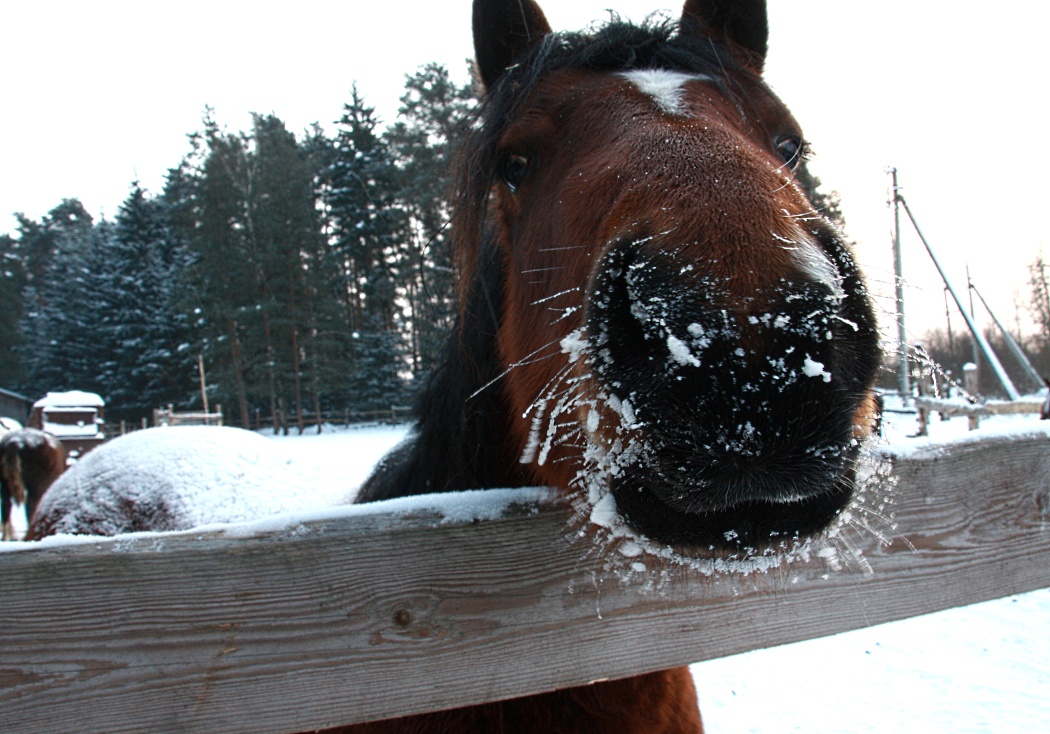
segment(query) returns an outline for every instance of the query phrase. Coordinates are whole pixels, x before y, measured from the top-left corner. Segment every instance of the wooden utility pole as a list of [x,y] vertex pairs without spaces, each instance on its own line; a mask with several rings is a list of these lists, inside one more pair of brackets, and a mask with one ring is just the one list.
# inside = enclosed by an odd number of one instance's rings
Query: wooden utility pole
[[891,191],[894,214],[893,244],[894,262],[896,316],[898,336],[898,388],[903,402],[906,406],[910,402],[911,391],[909,380],[909,376],[907,336],[905,325],[902,256],[900,237],[900,220],[898,190],[897,170],[894,166],[888,169],[892,179],[892,186]]
[[206,391],[206,382],[205,371],[202,354],[198,354],[198,364],[200,387],[200,391],[202,399],[203,410],[205,414],[209,413],[209,406]]
[[1018,400],[1020,395],[985,338],[978,328],[964,306],[960,297],[952,285],[934,252],[922,232],[904,197],[900,194],[899,190],[895,190],[895,201],[902,205],[915,231],[926,250],[967,325],[976,343],[987,361],[998,378],[1000,383],[1011,400]]

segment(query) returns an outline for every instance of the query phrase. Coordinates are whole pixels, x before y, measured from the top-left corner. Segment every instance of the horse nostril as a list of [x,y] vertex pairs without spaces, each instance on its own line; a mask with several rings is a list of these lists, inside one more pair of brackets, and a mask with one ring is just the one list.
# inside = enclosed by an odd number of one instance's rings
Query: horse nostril
[[593,277],[587,324],[596,357],[596,367],[603,377],[619,380],[640,375],[668,381],[698,380],[707,387],[713,378],[694,375],[696,371],[722,370],[721,388],[728,389],[730,377],[743,389],[745,380],[753,388],[755,381],[783,382],[814,375],[826,380],[832,379],[836,336],[848,336],[850,320],[841,316],[842,296],[838,281],[822,272],[818,279],[808,272],[790,274],[745,288],[730,278],[705,271],[704,264],[687,260],[673,248],[647,248],[650,238],[642,237],[618,242],[605,253]]
[[587,325],[595,350],[597,370],[605,377],[668,376],[687,368],[701,367],[705,360],[705,352],[715,339],[735,339],[739,336],[734,317],[727,311],[716,306],[726,288],[711,277],[703,278],[696,273],[694,264],[677,262],[667,251],[657,250],[651,253],[643,250],[637,238],[614,246],[605,255],[592,283]]
[[638,252],[628,244],[613,248],[603,259],[597,271],[592,285],[588,321],[589,329],[599,360],[606,363],[612,362],[617,352],[625,350],[631,351],[643,349],[648,336],[647,326],[650,320],[647,306],[639,292],[640,281],[644,278],[645,262],[640,260]]

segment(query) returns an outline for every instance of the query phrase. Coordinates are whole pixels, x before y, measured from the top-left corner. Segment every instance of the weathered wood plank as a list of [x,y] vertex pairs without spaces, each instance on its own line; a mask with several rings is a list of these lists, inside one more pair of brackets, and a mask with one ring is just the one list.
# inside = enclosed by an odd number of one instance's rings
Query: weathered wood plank
[[320,519],[297,526],[229,533],[219,530],[0,553],[0,604],[6,622],[0,635],[0,703],[6,732],[286,732],[485,701],[728,655],[1050,586],[1050,437],[1040,434],[964,444],[949,454],[933,449],[886,461],[889,477],[865,492],[865,501],[831,543],[809,547],[808,557],[749,574],[670,567],[644,555],[627,559],[597,554],[592,540],[566,531],[572,511],[553,500],[519,508],[496,521],[446,523],[438,512],[380,513]]

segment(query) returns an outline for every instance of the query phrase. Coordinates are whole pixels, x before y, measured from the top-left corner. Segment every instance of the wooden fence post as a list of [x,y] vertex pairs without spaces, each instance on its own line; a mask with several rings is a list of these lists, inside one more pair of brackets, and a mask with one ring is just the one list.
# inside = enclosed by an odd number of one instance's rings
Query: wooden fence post
[[[976,396],[979,392],[979,376],[978,367],[974,362],[969,362],[963,365],[964,379],[964,388],[970,396]],[[971,413],[968,417],[968,427],[971,432],[979,428],[980,418],[976,413]]]

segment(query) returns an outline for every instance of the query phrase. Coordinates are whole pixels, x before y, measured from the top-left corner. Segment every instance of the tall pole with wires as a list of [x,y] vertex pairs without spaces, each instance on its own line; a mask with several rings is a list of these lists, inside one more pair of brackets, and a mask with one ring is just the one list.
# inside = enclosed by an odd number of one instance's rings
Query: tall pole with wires
[[895,200],[902,206],[912,225],[916,234],[921,241],[968,327],[974,340],[979,347],[987,363],[998,378],[1001,385],[1007,394],[1010,400],[1018,400],[1020,395],[1002,366],[987,340],[977,327],[973,319],[964,306],[960,296],[953,287],[939,261],[922,232],[905,198],[898,191]]
[[910,390],[907,335],[905,326],[904,303],[904,287],[900,230],[899,194],[896,168],[892,167],[887,170],[891,174],[892,182],[891,192],[894,217],[893,243],[896,315],[898,338],[898,388],[902,401],[906,406],[910,399]]
[[[973,296],[973,287],[968,262],[966,265],[966,273],[970,312],[971,319],[976,323],[976,315]],[[980,348],[976,339],[971,342],[972,354],[972,363],[978,367],[977,375],[979,380],[980,372]]]

